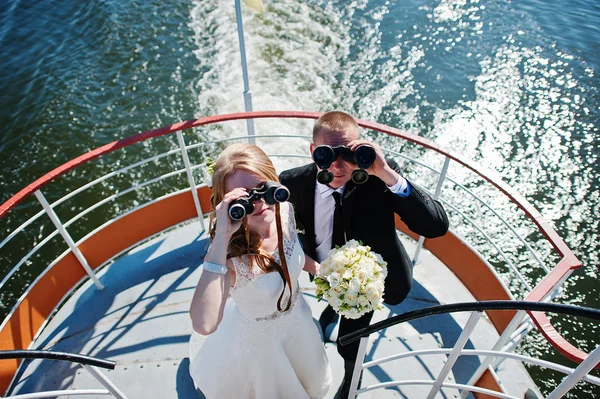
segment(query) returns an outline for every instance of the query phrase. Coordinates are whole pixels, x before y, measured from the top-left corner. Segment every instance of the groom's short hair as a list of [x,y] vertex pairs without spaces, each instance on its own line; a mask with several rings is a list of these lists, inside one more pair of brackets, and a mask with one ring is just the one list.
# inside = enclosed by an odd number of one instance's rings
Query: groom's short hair
[[323,114],[321,117],[317,119],[313,128],[313,143],[316,137],[324,130],[340,132],[344,132],[350,129],[354,129],[360,133],[359,127],[355,119],[350,115],[341,111],[331,111]]

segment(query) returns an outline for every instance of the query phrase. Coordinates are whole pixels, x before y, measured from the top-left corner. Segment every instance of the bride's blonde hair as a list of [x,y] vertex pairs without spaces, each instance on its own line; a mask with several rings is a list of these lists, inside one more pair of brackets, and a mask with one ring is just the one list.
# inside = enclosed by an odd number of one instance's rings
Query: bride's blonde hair
[[[245,143],[239,143],[228,146],[215,161],[212,179],[212,195],[211,199],[212,211],[210,215],[210,236],[212,241],[216,228],[216,216],[214,211],[216,207],[223,199],[226,193],[226,181],[236,170],[244,170],[256,176],[262,181],[279,181],[277,173],[269,157],[256,145]],[[245,255],[249,255],[250,267],[255,261],[259,268],[265,272],[278,271],[284,283],[284,291],[290,277],[286,278],[287,270],[277,263],[271,254],[262,249],[262,237],[248,228],[246,216],[240,228],[233,234],[228,245],[228,259]],[[276,204],[276,217],[278,226],[281,226],[281,217],[278,204]],[[278,227],[279,244],[281,250],[281,233]],[[285,259],[282,251],[279,252],[283,264]]]

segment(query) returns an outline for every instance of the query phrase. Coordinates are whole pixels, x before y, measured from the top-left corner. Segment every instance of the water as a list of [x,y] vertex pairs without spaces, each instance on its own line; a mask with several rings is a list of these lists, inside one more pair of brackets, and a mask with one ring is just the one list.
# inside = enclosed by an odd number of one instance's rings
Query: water
[[[540,210],[584,264],[574,273],[559,301],[600,308],[597,278],[599,246],[599,140],[600,4],[592,0],[523,1],[405,0],[309,1],[265,1],[267,12],[260,17],[244,7],[247,53],[255,110],[346,110],[360,118],[382,122],[427,137],[495,170]],[[51,169],[76,156],[111,141],[182,120],[243,110],[242,85],[233,1],[128,1],[39,1],[0,0],[0,203]],[[597,340],[598,330],[586,330],[577,324],[556,325],[575,343]],[[557,377],[540,371],[541,377],[550,387]],[[592,396],[590,386],[574,392],[577,397]]]

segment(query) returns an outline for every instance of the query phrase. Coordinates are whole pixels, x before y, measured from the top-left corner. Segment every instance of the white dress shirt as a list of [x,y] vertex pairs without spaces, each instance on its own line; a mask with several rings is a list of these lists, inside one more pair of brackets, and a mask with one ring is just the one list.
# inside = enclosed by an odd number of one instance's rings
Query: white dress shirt
[[[326,185],[316,182],[314,197],[314,211],[315,238],[317,262],[322,262],[327,256],[331,248],[333,229],[333,218],[335,206],[335,201],[331,194],[335,191],[340,192],[343,203],[343,194],[345,189],[345,185],[335,190]],[[409,195],[412,189],[409,183],[400,175],[398,181],[394,186],[389,187],[390,191],[397,195],[405,197]]]
[[316,253],[318,262],[323,261],[327,256],[331,248],[333,229],[333,220],[335,205],[335,201],[331,194],[335,191],[339,192],[343,198],[345,185],[335,190],[326,185],[316,182],[315,195],[314,199],[315,203],[314,211]]

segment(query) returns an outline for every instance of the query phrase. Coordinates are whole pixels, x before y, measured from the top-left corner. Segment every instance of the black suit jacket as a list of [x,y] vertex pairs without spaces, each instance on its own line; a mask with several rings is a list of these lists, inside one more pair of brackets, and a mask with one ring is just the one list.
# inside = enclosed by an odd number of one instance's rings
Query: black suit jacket
[[[391,192],[382,180],[374,176],[370,176],[369,181],[359,186],[351,181],[347,183],[342,200],[346,239],[359,240],[381,255],[388,264],[388,275],[385,281],[384,301],[391,305],[398,304],[407,296],[412,284],[412,263],[404,247],[399,240],[395,227],[394,213],[398,214],[406,225],[414,232],[429,238],[440,237],[448,231],[448,218],[441,204],[433,199],[414,184],[410,183],[413,189],[409,197],[401,197]],[[305,232],[300,237],[305,253],[316,260],[316,250],[314,216],[314,200],[317,170],[315,163],[281,172],[280,181],[290,189],[290,201],[294,205],[297,227]],[[399,172],[397,164],[392,160],[387,160],[390,167]]]

